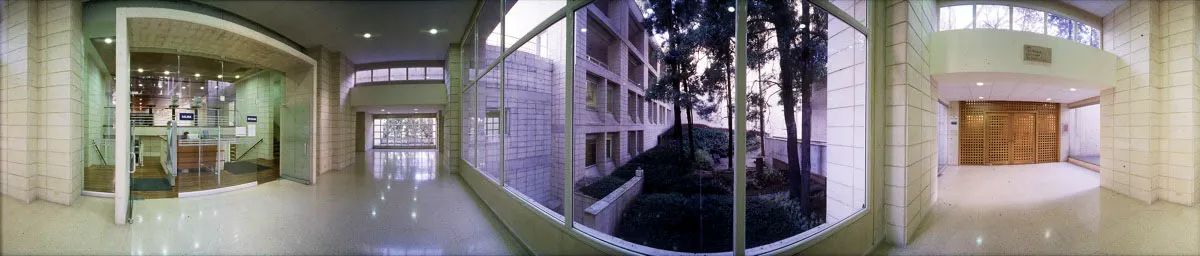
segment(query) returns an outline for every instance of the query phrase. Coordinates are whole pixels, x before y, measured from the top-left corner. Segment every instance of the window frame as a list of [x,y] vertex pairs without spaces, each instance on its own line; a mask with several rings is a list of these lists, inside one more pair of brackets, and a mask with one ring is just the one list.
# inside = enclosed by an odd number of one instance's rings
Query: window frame
[[[1014,5],[1010,3],[997,1],[993,2],[970,3],[960,4],[954,4],[937,6],[938,16],[936,28],[936,32],[954,30],[960,30],[981,29],[977,24],[979,20],[978,13],[979,6],[1006,6],[1008,10],[1008,24],[1007,28],[982,28],[985,29],[992,29],[1007,30],[1041,34],[1071,41],[1095,48],[1103,48],[1104,44],[1102,28],[1095,27],[1088,23],[1068,15],[1039,8],[1020,5]],[[970,18],[971,22],[969,27],[963,28],[943,28],[942,15],[946,15],[941,10],[962,6],[971,6]],[[1016,29],[1016,9],[1018,8],[1037,11],[1042,13],[1043,19],[1041,33],[1030,31]],[[1060,37],[1051,33],[1051,15],[1063,18],[1067,21],[1069,33],[1065,37]],[[1082,25],[1095,30],[1095,45],[1088,43],[1084,43],[1077,40],[1079,29],[1075,28],[1076,24]]]

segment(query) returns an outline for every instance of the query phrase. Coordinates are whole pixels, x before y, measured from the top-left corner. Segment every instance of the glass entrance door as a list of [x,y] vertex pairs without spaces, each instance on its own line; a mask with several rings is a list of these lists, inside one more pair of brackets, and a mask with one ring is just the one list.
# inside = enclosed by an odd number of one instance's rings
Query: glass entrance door
[[[311,151],[313,146],[311,140],[313,119],[312,114],[312,100],[313,89],[306,83],[293,84],[289,82],[283,86],[284,90],[283,105],[280,110],[282,121],[280,127],[282,140],[280,152],[281,177],[305,184],[312,184],[314,179],[312,169],[312,156]],[[284,84],[283,77],[278,77],[273,83]]]

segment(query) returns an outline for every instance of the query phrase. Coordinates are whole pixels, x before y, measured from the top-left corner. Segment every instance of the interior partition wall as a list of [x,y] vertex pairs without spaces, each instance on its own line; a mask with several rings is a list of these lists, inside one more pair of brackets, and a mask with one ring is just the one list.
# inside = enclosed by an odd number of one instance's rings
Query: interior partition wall
[[[498,189],[538,217],[520,220],[502,219],[512,230],[527,230],[535,222],[547,222],[609,253],[677,254],[702,253],[772,254],[788,252],[868,212],[869,117],[870,65],[867,23],[868,1],[705,1],[701,6],[684,6],[672,1],[599,0],[595,1],[533,1],[487,0],[480,2],[460,48],[463,87],[461,92],[462,160],[464,176],[477,192]],[[705,38],[705,45],[687,45],[684,37]],[[792,40],[775,40],[779,29]],[[814,56],[802,63],[790,60]]]

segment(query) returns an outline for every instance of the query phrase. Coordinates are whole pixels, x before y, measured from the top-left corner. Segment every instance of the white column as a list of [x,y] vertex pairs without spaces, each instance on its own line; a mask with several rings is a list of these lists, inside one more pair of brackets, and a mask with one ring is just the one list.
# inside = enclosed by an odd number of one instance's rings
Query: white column
[[117,9],[116,22],[116,80],[114,100],[115,100],[115,146],[114,195],[114,222],[119,225],[125,225],[128,214],[127,210],[129,201],[130,187],[130,175],[129,171],[130,165],[128,157],[130,148],[129,140],[131,133],[130,126],[130,107],[129,48],[127,20],[123,9]]

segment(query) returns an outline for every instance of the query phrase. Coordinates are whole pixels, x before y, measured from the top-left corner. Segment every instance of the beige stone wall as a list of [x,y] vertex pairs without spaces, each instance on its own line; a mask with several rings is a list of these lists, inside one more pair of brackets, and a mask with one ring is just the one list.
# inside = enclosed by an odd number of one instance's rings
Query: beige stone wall
[[79,196],[82,187],[83,145],[83,76],[85,63],[82,30],[82,4],[77,1],[37,1],[15,0],[4,2],[4,18],[0,27],[5,27],[3,57],[4,68],[0,73],[4,81],[0,93],[3,105],[0,117],[3,144],[0,153],[3,193],[28,203],[36,198],[68,205]]
[[934,1],[897,1],[888,5],[885,40],[885,67],[886,118],[885,122],[886,144],[884,179],[884,209],[886,226],[884,231],[887,239],[896,245],[903,246],[912,239],[917,228],[929,211],[933,202],[933,181],[936,177],[937,154],[936,139],[937,110],[936,87],[930,80],[928,63],[926,59],[929,55],[926,43],[930,33],[936,30],[936,9]]
[[353,64],[338,52],[322,46],[317,46],[309,49],[307,54],[318,62],[317,67],[317,100],[314,110],[317,114],[316,123],[318,130],[316,137],[317,153],[316,151],[318,173],[323,173],[333,170],[340,170],[347,167],[353,163],[354,113],[349,104],[348,97],[352,85]]
[[[245,122],[247,116],[257,116],[255,127],[256,139],[263,139],[258,145],[248,144],[239,146],[238,152],[240,160],[265,159],[274,159],[273,144],[278,140],[275,130],[278,124],[278,117],[282,96],[282,74],[275,71],[264,71],[238,81],[234,83],[236,94],[235,105],[238,114],[232,118],[237,125],[244,126],[251,124]],[[250,152],[242,153],[245,147],[251,147]]]
[[452,44],[449,48],[446,60],[445,74],[447,78],[448,98],[447,104],[441,114],[441,137],[442,141],[439,146],[442,157],[442,165],[445,171],[452,173],[458,173],[458,161],[462,158],[461,145],[461,122],[462,96],[461,98],[462,78],[462,62],[461,45],[457,44]]
[[1101,134],[1101,186],[1148,203],[1160,200],[1190,205],[1195,203],[1198,159],[1197,142],[1199,85],[1195,67],[1197,63],[1195,46],[1196,4],[1191,1],[1134,1],[1125,3],[1104,18],[1105,50],[1118,56],[1117,85],[1101,94],[1102,127]]

